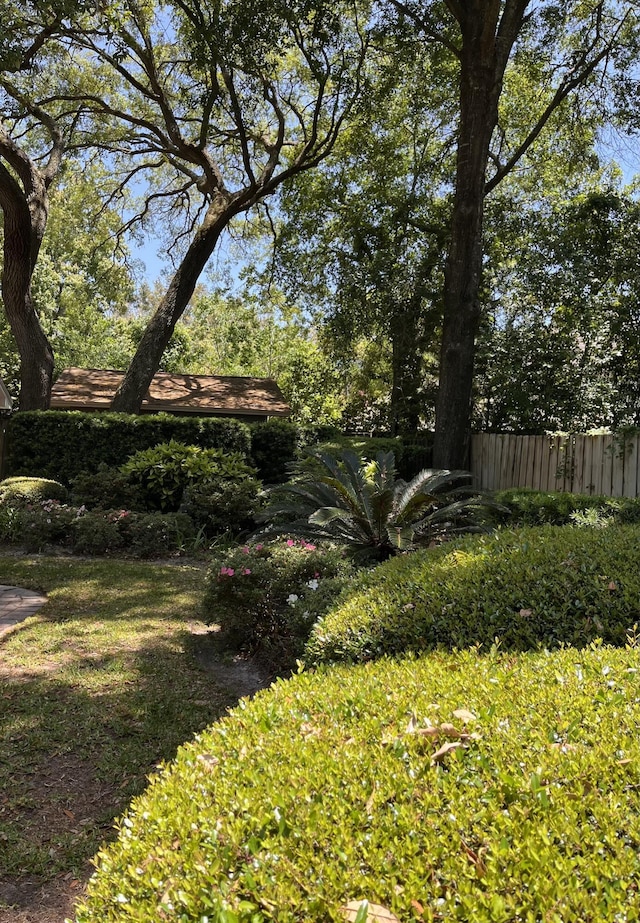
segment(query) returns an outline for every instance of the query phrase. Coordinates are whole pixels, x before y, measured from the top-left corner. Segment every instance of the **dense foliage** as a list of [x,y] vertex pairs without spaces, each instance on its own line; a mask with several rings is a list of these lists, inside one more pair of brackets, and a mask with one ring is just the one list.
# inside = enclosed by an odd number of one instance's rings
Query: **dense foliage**
[[308,539],[332,541],[345,546],[359,557],[377,560],[433,542],[436,538],[462,531],[477,531],[487,500],[475,495],[469,485],[470,475],[463,471],[422,471],[408,483],[398,477],[393,452],[380,452],[369,465],[353,452],[344,449],[338,456],[319,451],[308,453],[312,464],[296,479],[271,493],[271,503],[259,517],[269,523],[268,530],[300,535]]
[[96,471],[101,463],[113,466],[120,465],[136,452],[174,439],[180,442],[205,448],[218,448],[230,452],[238,452],[248,458],[250,450],[250,432],[246,424],[232,418],[180,417],[168,414],[133,415],[109,413],[85,413],[77,411],[39,411],[15,414],[8,425],[6,473],[51,477],[66,484],[83,470]]
[[63,501],[67,499],[68,492],[64,485],[56,481],[44,478],[34,477],[10,477],[0,482],[0,505],[10,505],[17,502],[38,502],[50,500]]
[[640,533],[637,526],[617,526],[604,529],[559,528],[548,526],[500,532],[489,536],[472,537],[434,549],[396,558],[353,581],[348,597],[315,625],[307,650],[307,660],[368,660],[385,654],[479,645],[486,651],[495,642],[506,649],[525,650],[569,644],[582,646],[599,637],[612,644],[623,645],[639,616],[640,576]]
[[181,750],[175,762],[159,774],[121,823],[118,842],[102,850],[88,896],[77,912],[78,923],[154,923],[159,919],[217,923],[344,923],[346,905],[358,908],[363,898],[386,908],[402,921],[474,920],[478,923],[539,919],[549,910],[553,920],[605,923],[636,919],[640,798],[635,768],[640,758],[637,651],[596,648],[510,656],[444,652],[421,658],[298,675],[245,702]]
[[302,651],[314,623],[332,604],[353,575],[354,569],[349,560],[334,547],[320,546],[301,540],[281,539],[264,543],[247,544],[214,556],[208,575],[203,607],[203,618],[209,623],[217,624],[222,632],[222,643],[227,649],[255,653],[280,674],[291,668]]
[[262,423],[254,424],[251,428],[251,457],[258,471],[259,476],[265,483],[277,483],[286,480],[288,466],[295,460],[299,434],[298,428],[288,421],[275,418]]
[[193,521],[183,513],[158,513],[138,512],[125,509],[99,510],[93,511],[52,500],[0,504],[0,543],[16,546],[27,552],[40,552],[54,548],[83,555],[122,554],[135,557],[160,557],[181,554],[195,548],[197,536]]
[[521,488],[512,488],[507,490],[496,492],[495,498],[502,510],[496,510],[496,520],[509,525],[540,525],[544,524],[565,525],[589,516],[595,517],[594,521],[626,523],[635,523],[640,521],[640,498],[613,497],[555,492],[545,492]]
[[241,454],[225,452],[221,449],[203,449],[198,446],[186,445],[173,440],[136,453],[121,466],[120,471],[132,486],[139,491],[146,509],[177,512],[186,493],[191,492],[201,496],[206,495],[207,491],[233,491],[235,487],[251,482],[254,500],[259,486],[255,478],[255,469],[246,464]]

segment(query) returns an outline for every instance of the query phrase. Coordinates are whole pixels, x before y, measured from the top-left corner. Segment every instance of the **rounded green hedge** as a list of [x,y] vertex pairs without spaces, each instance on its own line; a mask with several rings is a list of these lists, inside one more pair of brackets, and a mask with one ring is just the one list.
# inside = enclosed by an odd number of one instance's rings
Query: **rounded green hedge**
[[[638,652],[594,646],[579,652],[571,649],[518,655],[436,652],[423,657],[302,673],[245,702],[179,752],[176,761],[155,778],[121,823],[118,840],[99,854],[86,901],[77,911],[77,923],[267,923],[325,923],[344,920],[343,906],[365,899],[388,909],[401,921],[436,921],[588,923],[638,920],[640,904],[640,764]],[[442,752],[444,743],[459,745]]]
[[307,662],[372,659],[387,654],[426,650],[439,646],[464,648],[479,644],[490,647],[496,639],[505,647],[522,650],[565,643],[581,646],[597,638],[616,645],[625,644],[628,630],[640,619],[640,528],[636,526],[614,526],[602,529],[545,526],[500,532],[487,536],[475,536],[425,551],[394,558],[357,579],[348,597],[315,625],[305,655]]
[[33,503],[43,502],[48,500],[65,501],[68,495],[66,487],[57,481],[39,477],[16,476],[7,478],[0,482],[0,503],[24,502]]

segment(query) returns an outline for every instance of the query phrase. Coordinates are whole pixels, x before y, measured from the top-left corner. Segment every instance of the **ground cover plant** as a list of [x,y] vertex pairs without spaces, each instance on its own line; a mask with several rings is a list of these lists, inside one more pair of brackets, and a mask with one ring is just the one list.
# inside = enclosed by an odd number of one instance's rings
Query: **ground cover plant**
[[495,510],[494,520],[511,525],[540,525],[544,524],[563,525],[572,523],[586,513],[594,517],[593,521],[597,522],[598,518],[620,523],[634,523],[640,521],[640,498],[634,498],[575,494],[564,492],[546,492],[525,488],[513,488],[496,492],[495,498],[499,506]]
[[363,899],[390,911],[387,920],[475,921],[479,923],[546,920],[552,923],[609,923],[639,919],[640,831],[638,651],[593,647],[521,655],[436,652],[424,657],[303,673],[260,694],[181,749],[174,764],[158,776],[121,824],[118,841],[101,852],[86,904],[78,910],[77,923],[155,923],[159,920],[219,923],[324,923],[365,918]]
[[125,808],[132,795],[142,790],[148,773],[161,761],[171,758],[179,744],[219,717],[237,698],[237,688],[220,684],[195,656],[193,631],[205,630],[197,616],[204,573],[199,567],[184,565],[163,566],[129,561],[82,561],[63,558],[0,558],[0,583],[37,589],[48,593],[48,603],[37,615],[0,641],[0,921],[15,923],[23,910],[30,923],[58,923],[71,914],[70,898],[77,895],[90,858],[105,837],[110,837],[113,818]]
[[503,531],[490,535],[469,537],[443,546],[396,558],[356,578],[345,597],[314,626],[305,656],[308,662],[342,660],[366,660],[388,654],[431,649],[438,646],[465,648],[480,643],[487,649],[497,639],[503,647],[519,650],[563,644],[584,645],[599,637],[612,644],[624,644],[627,633],[640,619],[640,530],[638,526],[618,526],[602,529],[545,526]]

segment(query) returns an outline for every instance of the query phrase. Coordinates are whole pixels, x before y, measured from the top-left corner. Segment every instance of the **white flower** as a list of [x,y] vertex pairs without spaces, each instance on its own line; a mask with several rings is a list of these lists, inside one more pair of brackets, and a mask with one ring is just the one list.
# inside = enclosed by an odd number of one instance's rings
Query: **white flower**
[[299,598],[298,595],[292,593],[292,594],[289,595],[287,599],[287,603],[292,606],[297,602]]
[[317,579],[310,579],[312,580],[308,581],[307,586],[312,590],[317,590],[318,588],[319,583]]

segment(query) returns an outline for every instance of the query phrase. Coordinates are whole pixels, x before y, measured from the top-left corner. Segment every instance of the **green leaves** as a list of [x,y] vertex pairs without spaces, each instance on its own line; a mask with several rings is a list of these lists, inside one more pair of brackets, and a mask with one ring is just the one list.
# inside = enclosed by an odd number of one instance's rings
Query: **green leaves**
[[599,638],[610,644],[624,645],[637,618],[637,599],[640,594],[640,545],[637,526],[618,526],[604,530],[549,527],[498,532],[490,536],[472,537],[390,561],[357,579],[346,596],[314,627],[306,652],[307,661],[362,660],[409,650],[429,650],[439,646],[450,648],[477,645],[488,651],[497,639],[503,649],[526,650],[570,644],[583,647]]
[[[272,523],[270,530],[336,541],[345,544],[356,554],[381,560],[450,532],[478,528],[478,515],[490,501],[473,494],[468,487],[456,487],[461,481],[470,480],[470,475],[463,471],[422,471],[408,484],[397,476],[394,452],[379,452],[372,465],[365,465],[362,459],[351,451],[343,450],[338,456],[320,451],[307,453],[316,463],[315,471],[274,492],[271,504],[260,518]],[[292,521],[291,514],[297,510],[298,514]],[[461,492],[471,494],[461,499]]]
[[[78,923],[120,923],[123,911],[115,897],[122,893],[134,923],[155,923],[169,881],[174,918],[190,923],[225,920],[323,923],[461,920],[488,923],[538,919],[554,907],[552,920],[607,923],[637,919],[638,835],[640,742],[638,738],[637,652],[598,647],[513,656],[443,652],[358,666],[338,666],[284,680],[242,705],[180,750],[177,758],[134,803],[117,842],[102,849],[85,904],[78,911]],[[558,749],[549,740],[571,728],[572,748]],[[431,760],[444,741],[466,743]],[[464,740],[466,720],[482,733]],[[442,739],[418,732],[437,727]]]

